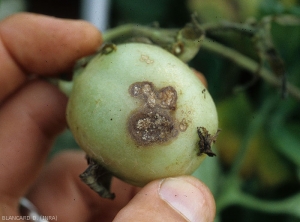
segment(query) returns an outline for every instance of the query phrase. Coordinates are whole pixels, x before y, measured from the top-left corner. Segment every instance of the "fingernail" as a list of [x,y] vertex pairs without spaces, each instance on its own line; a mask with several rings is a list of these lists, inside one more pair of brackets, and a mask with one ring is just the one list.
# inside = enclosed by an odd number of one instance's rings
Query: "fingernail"
[[197,222],[202,221],[207,221],[205,216],[203,216],[207,213],[203,211],[209,210],[205,206],[205,200],[201,190],[198,189],[198,188],[182,179],[174,178],[169,178],[162,180],[159,190],[159,194],[162,200],[163,200],[179,213],[184,216],[187,220],[192,222],[197,221]]

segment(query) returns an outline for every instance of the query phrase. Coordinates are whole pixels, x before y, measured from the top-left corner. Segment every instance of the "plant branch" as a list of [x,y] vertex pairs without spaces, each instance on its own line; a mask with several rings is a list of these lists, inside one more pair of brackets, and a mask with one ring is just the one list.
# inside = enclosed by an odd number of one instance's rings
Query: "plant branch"
[[216,200],[217,209],[217,213],[222,211],[225,208],[232,205],[238,205],[259,211],[261,211],[278,214],[282,213],[283,214],[289,214],[294,216],[300,218],[300,209],[299,205],[300,199],[300,192],[290,197],[280,200],[273,201],[267,200],[263,200],[253,196],[247,194],[241,191],[239,187],[239,182],[236,178],[232,178],[232,180],[229,180],[230,184],[227,184],[227,187],[223,191],[221,195]]
[[152,44],[157,45],[163,48],[173,54],[180,59],[185,62],[190,61],[198,52],[202,41],[204,37],[204,32],[195,19],[191,22],[181,29],[164,29],[157,27],[153,27],[143,26],[135,24],[129,24],[117,27],[108,31],[103,35],[104,41],[117,43],[120,42],[138,42]]
[[[280,76],[274,70],[270,71],[269,69],[262,67],[261,64],[231,48],[225,46],[207,38],[204,39],[204,33],[209,31],[214,32],[220,30],[231,30],[240,32],[252,37],[258,37],[263,41],[256,41],[256,45],[259,49],[259,53],[263,54],[270,58],[275,56],[264,52],[273,47],[272,42],[268,31],[272,19],[278,22],[290,24],[295,24],[298,20],[296,21],[289,17],[267,17],[255,26],[248,23],[241,24],[223,21],[223,22],[214,24],[214,23],[201,24],[197,23],[195,17],[192,17],[192,23],[187,24],[183,29],[164,29],[156,27],[151,27],[132,24],[123,25],[107,31],[104,35],[104,41],[111,42],[123,42],[132,39],[135,41],[150,41],[150,43],[158,45],[167,50],[186,62],[193,58],[199,49],[200,45],[205,49],[218,54],[232,61],[239,66],[249,71],[255,75],[260,77],[270,84],[278,88],[281,88],[289,94],[298,100],[300,100],[300,89],[290,83],[286,83],[284,73]],[[270,61],[272,68],[272,64],[278,64],[278,60]]]
[[300,197],[300,193],[297,194],[283,200],[279,201],[271,201],[259,199],[241,192],[240,198],[236,199],[236,204],[238,204],[255,210],[278,214],[288,214],[293,215],[296,217],[300,218],[300,209],[299,205]]
[[[281,87],[281,80],[280,78],[275,76],[271,71],[265,68],[260,68],[260,65],[254,60],[232,49],[214,41],[207,38],[202,42],[202,47],[207,50],[213,52],[222,56],[230,60],[241,67],[260,77],[272,85],[279,88]],[[300,90],[295,86],[290,83],[287,83],[287,91],[290,95],[299,100],[300,100]]]
[[227,207],[234,205],[238,205],[255,210],[260,211],[278,214],[282,213],[283,214],[289,214],[294,216],[300,218],[300,205],[299,207],[300,199],[300,194],[299,192],[291,196],[281,200],[272,201],[270,200],[263,200],[248,194],[242,191],[240,187],[241,187],[242,180],[235,175],[230,174],[225,178],[220,195],[216,197],[217,214],[223,210]]

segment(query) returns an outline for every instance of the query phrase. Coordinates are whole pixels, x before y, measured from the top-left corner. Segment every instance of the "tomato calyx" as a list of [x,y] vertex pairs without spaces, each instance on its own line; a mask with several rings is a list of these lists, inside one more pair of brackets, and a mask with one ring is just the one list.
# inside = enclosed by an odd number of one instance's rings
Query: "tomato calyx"
[[115,194],[110,192],[110,187],[113,174],[101,165],[96,162],[95,160],[88,156],[86,156],[87,161],[88,165],[88,168],[79,176],[81,180],[102,197],[102,198],[113,199],[115,198]]
[[197,132],[200,139],[198,143],[199,151],[197,154],[199,156],[204,153],[208,155],[210,157],[216,156],[216,155],[211,149],[211,144],[216,142],[217,137],[219,133],[222,130],[218,129],[217,132],[213,135],[209,134],[206,128],[204,127],[197,127]]

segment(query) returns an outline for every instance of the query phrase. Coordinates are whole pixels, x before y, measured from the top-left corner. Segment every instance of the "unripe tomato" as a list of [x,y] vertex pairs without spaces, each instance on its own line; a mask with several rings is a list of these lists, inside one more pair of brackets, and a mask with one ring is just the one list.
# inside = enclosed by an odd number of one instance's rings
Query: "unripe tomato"
[[[194,73],[187,65],[165,50],[156,46],[138,43],[119,44],[116,49],[109,53],[101,53],[91,60],[75,79],[67,109],[67,120],[74,137],[82,149],[94,160],[121,179],[133,185],[142,186],[155,179],[181,175],[193,173],[205,157],[205,145],[212,143],[218,127],[217,112],[213,101],[209,93]],[[203,136],[200,142],[199,136]]]

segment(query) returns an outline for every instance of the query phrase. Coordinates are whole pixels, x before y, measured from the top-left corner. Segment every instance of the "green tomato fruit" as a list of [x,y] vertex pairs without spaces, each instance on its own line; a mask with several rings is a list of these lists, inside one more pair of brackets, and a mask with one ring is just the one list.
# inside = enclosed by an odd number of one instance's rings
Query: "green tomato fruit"
[[[156,46],[138,43],[119,44],[111,53],[101,53],[91,60],[75,79],[67,108],[67,120],[74,137],[82,149],[91,157],[117,177],[133,185],[142,186],[151,181],[160,178],[190,174],[198,167],[205,157],[205,145],[214,141],[213,135],[217,133],[218,122],[216,109],[210,94],[188,66],[170,53]],[[202,142],[198,137],[202,137]]]

